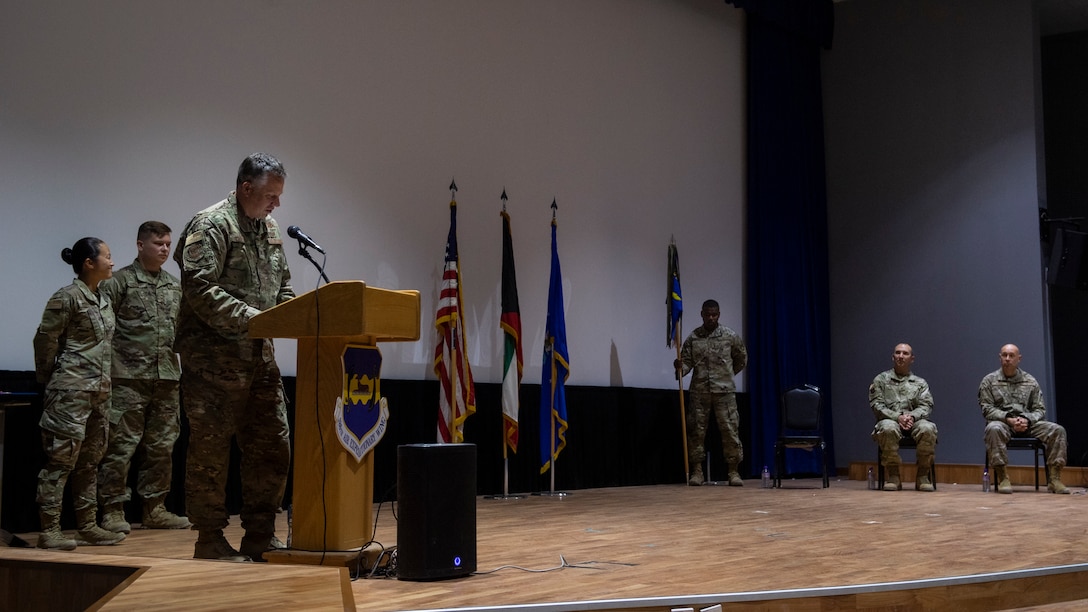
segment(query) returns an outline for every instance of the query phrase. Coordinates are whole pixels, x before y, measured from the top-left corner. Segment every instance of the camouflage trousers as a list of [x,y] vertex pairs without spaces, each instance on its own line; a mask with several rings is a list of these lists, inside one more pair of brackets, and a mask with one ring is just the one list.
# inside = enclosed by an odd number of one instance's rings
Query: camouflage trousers
[[705,438],[710,413],[714,412],[720,433],[724,459],[729,465],[738,465],[743,459],[743,448],[739,435],[739,415],[734,393],[713,393],[689,392],[689,404],[687,408],[686,420],[689,463],[693,466],[701,464],[706,457]]
[[144,500],[161,499],[170,492],[173,470],[172,452],[180,431],[179,382],[170,380],[143,380],[115,379],[109,417],[109,443],[98,469],[98,498],[101,505],[121,503],[131,500],[131,490],[128,486],[130,466],[135,455],[138,462],[137,491]]
[[887,466],[900,464],[899,447],[901,438],[905,435],[909,435],[916,443],[916,451],[920,458],[926,456],[932,456],[935,452],[935,447],[937,443],[938,431],[936,426],[933,422],[926,419],[916,420],[910,431],[904,431],[900,426],[897,420],[887,419],[880,419],[875,425],[871,435],[872,439],[877,443],[880,450],[881,463]]
[[[74,509],[96,508],[97,467],[106,447],[108,435],[107,413],[111,394],[104,392],[47,389],[44,400],[41,437],[46,460],[38,476],[36,500],[41,508],[59,507],[62,502],[65,485],[70,476]],[[68,423],[64,427],[51,428],[58,422]],[[81,430],[74,429],[74,424],[82,424]]]
[[[1028,435],[1036,438],[1043,442],[1046,448],[1046,466],[1056,465],[1061,466],[1066,465],[1067,440],[1066,429],[1061,425],[1044,420],[1033,423],[1027,431],[1017,435]],[[1003,421],[988,421],[983,434],[990,466],[1007,465],[1008,461],[1007,452],[1007,444],[1013,433],[1012,428]]]
[[195,528],[201,530],[222,529],[230,521],[225,501],[232,437],[241,451],[240,472],[243,504],[240,513],[243,528],[254,533],[272,534],[275,530],[275,516],[282,503],[290,462],[290,443],[285,401],[280,372],[275,362],[259,359],[255,362],[218,358],[206,355],[188,357],[182,354],[183,372],[181,382],[182,405],[190,426],[190,433],[186,469],[186,511]]

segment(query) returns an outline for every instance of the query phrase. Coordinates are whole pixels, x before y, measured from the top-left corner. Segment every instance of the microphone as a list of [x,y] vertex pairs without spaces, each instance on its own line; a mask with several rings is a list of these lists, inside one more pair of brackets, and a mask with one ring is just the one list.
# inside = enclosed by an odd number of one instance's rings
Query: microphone
[[288,226],[287,232],[289,237],[293,238],[298,240],[302,246],[309,247],[314,249],[323,254],[325,254],[325,250],[320,246],[310,237],[305,233],[296,225]]

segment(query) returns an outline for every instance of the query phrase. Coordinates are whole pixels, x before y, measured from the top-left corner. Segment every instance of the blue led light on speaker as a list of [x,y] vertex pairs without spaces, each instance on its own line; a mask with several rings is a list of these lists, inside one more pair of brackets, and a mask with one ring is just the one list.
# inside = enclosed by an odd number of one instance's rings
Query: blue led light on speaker
[[455,556],[453,562],[454,560],[454,566],[456,567],[460,567],[462,563],[462,560],[460,556]]

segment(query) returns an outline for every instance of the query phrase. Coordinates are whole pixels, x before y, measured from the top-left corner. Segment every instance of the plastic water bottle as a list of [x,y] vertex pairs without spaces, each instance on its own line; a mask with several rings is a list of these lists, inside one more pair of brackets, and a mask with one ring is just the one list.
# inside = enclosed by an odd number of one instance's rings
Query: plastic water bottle
[[982,477],[982,489],[984,493],[990,492],[990,476],[988,470],[984,469]]
[[876,490],[876,480],[873,467],[869,467],[867,471],[867,488],[870,490]]
[[771,480],[770,473],[767,466],[765,465],[762,470],[761,477],[761,488],[771,488]]

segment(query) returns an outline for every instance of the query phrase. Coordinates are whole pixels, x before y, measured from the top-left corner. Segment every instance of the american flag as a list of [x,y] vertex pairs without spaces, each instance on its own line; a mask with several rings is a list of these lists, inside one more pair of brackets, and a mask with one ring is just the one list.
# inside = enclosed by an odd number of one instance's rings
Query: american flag
[[450,226],[446,248],[442,283],[435,323],[438,339],[435,352],[434,371],[440,383],[440,388],[437,439],[440,443],[463,443],[463,428],[465,419],[476,410],[473,378],[465,350],[464,322],[460,306],[462,299],[456,232],[456,200],[450,200]]

